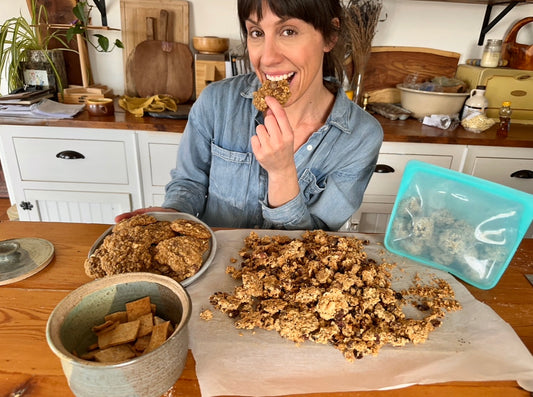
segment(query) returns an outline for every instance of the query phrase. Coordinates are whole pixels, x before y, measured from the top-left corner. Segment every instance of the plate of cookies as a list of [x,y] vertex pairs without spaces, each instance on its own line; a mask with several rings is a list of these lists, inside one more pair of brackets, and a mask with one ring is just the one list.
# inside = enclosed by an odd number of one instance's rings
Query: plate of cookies
[[136,272],[149,272],[167,276],[179,282],[185,287],[191,284],[205,272],[211,263],[216,252],[216,239],[214,233],[206,224],[190,214],[178,212],[152,212],[131,217],[108,228],[94,243],[84,264],[85,273],[92,278],[97,279],[116,274]]

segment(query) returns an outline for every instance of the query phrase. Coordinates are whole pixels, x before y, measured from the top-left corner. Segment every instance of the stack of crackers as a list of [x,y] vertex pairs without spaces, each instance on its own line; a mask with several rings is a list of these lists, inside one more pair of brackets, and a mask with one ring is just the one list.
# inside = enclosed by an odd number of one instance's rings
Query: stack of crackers
[[104,322],[93,327],[92,330],[98,338],[97,343],[88,347],[88,352],[79,357],[87,360],[108,363],[117,363],[151,352],[163,344],[172,333],[175,327],[170,322],[155,315],[157,307],[151,303],[149,296],[125,304],[126,311],[120,311],[109,314],[104,317]]

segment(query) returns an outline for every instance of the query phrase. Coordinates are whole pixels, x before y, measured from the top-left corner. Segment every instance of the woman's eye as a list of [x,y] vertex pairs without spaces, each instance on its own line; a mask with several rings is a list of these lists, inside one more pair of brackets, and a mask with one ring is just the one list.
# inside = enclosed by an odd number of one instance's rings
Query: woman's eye
[[282,35],[285,36],[292,36],[296,34],[296,31],[292,29],[285,29],[282,31]]
[[262,32],[258,30],[254,29],[249,31],[248,35],[253,38],[257,38],[262,36]]

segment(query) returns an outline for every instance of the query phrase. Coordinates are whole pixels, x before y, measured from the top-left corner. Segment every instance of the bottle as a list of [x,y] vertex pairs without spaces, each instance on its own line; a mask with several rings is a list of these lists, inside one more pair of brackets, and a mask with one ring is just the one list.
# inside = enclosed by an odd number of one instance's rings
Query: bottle
[[365,92],[364,94],[362,108],[363,106],[363,110],[367,110],[367,108],[370,96],[369,93]]
[[352,101],[353,101],[354,93],[353,89],[351,87],[347,77],[345,75],[344,77],[343,83],[342,87],[346,94],[348,98]]
[[510,129],[512,109],[510,108],[512,102],[506,101],[502,103],[502,106],[499,111],[499,116],[500,122],[497,131],[497,136],[503,137],[507,137]]
[[502,40],[492,39],[488,39],[484,49],[480,64],[481,67],[498,67],[500,60],[502,45]]
[[461,120],[465,119],[469,116],[475,114],[481,114],[485,115],[486,109],[488,106],[488,99],[485,97],[486,87],[487,86],[479,85],[475,89],[471,90],[470,96],[466,101],[464,106]]

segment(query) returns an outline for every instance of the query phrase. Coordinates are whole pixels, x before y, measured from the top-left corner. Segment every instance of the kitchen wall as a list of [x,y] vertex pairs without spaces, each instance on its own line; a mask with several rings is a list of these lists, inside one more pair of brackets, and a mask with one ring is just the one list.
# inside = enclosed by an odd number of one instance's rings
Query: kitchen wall
[[[481,4],[467,4],[451,2],[406,0],[383,0],[382,22],[379,23],[373,45],[378,46],[411,46],[428,47],[461,53],[461,62],[469,58],[481,58],[482,48],[477,44],[486,7]],[[238,25],[236,6],[238,0],[190,0],[190,36],[214,35],[230,38],[232,47],[240,44],[240,33]],[[97,53],[91,50],[89,55],[94,77],[96,83],[108,85],[117,94],[122,94],[124,85],[122,50],[115,50],[111,53]],[[533,15],[533,3],[524,3],[518,5],[508,14],[487,34],[486,38],[504,38],[509,28],[522,18]],[[19,14],[28,15],[26,0],[2,0],[2,7],[0,11],[0,22]],[[121,28],[120,7],[120,0],[106,0],[109,27]],[[533,23],[520,30],[517,41],[526,44],[533,43]],[[120,38],[120,32],[105,32],[109,39]],[[505,7],[493,6],[492,19]],[[95,7],[94,18],[100,18]],[[2,82],[1,92],[5,94],[5,87]]]

